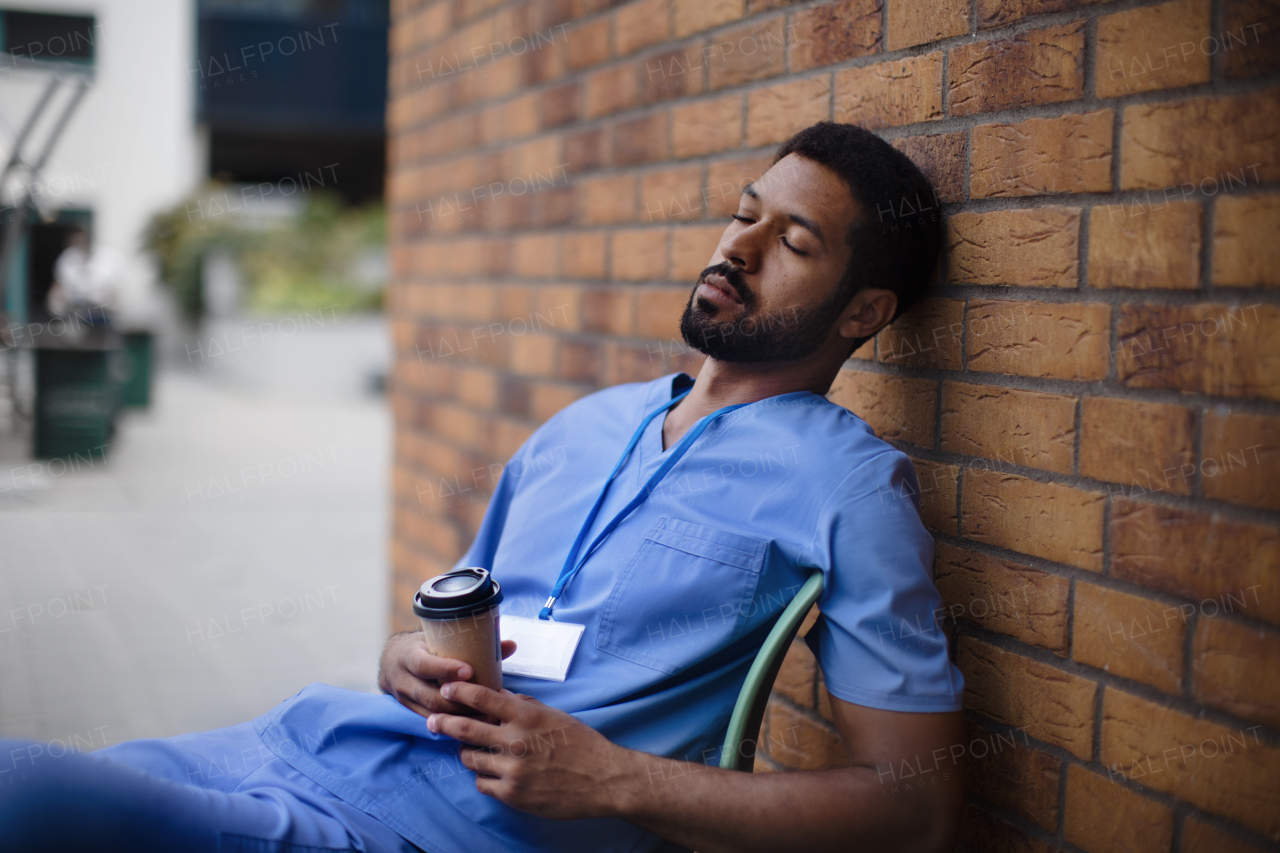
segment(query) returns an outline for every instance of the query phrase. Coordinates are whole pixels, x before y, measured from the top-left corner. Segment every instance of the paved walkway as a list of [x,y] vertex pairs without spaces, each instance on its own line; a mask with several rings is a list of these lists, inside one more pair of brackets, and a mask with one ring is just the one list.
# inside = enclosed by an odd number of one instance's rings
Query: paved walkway
[[313,681],[373,692],[378,654],[387,631],[388,575],[386,553],[390,419],[383,399],[362,389],[367,370],[386,363],[387,340],[381,322],[335,322],[302,333],[245,336],[246,324],[226,321],[159,375],[151,410],[126,415],[107,458],[65,466],[28,460],[11,440],[0,452],[0,734],[78,743],[83,748],[225,726],[254,717]]

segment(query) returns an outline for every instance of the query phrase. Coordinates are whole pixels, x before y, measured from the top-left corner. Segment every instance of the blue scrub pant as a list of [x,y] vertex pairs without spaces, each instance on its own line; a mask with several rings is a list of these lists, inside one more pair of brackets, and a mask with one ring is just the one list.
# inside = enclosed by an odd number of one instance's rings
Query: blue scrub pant
[[0,739],[0,849],[21,853],[32,851],[128,851],[132,853],[228,853],[308,853],[334,850],[379,853],[419,853],[419,849],[370,816],[335,797],[270,752],[248,722],[230,728],[166,739],[131,741],[85,755],[53,744]]

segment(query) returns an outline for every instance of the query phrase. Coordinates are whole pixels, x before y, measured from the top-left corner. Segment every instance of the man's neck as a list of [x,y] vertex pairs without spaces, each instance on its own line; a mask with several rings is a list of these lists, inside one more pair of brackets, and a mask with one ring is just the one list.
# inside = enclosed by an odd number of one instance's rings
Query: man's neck
[[829,390],[835,375],[828,364],[802,363],[780,367],[776,365],[747,365],[722,362],[709,358],[704,363],[688,395],[668,412],[663,423],[663,450],[674,446],[699,419],[726,406],[752,402],[788,393],[806,390],[824,396]]

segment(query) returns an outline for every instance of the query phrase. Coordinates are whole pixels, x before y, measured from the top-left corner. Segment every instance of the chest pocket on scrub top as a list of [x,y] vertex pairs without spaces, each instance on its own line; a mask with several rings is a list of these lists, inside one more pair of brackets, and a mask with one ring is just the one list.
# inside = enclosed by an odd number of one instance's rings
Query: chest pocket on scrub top
[[696,662],[739,637],[744,629],[759,579],[768,542],[719,529],[664,517],[659,519],[617,581],[604,606],[595,643],[600,651],[671,674]]

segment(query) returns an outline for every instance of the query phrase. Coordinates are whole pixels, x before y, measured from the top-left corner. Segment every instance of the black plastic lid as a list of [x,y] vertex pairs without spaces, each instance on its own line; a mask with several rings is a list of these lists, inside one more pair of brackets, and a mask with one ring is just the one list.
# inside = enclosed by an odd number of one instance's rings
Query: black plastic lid
[[500,585],[484,568],[468,567],[435,577],[424,583],[414,597],[413,606],[414,614],[420,617],[435,619],[465,617],[486,611],[500,603],[503,597]]

